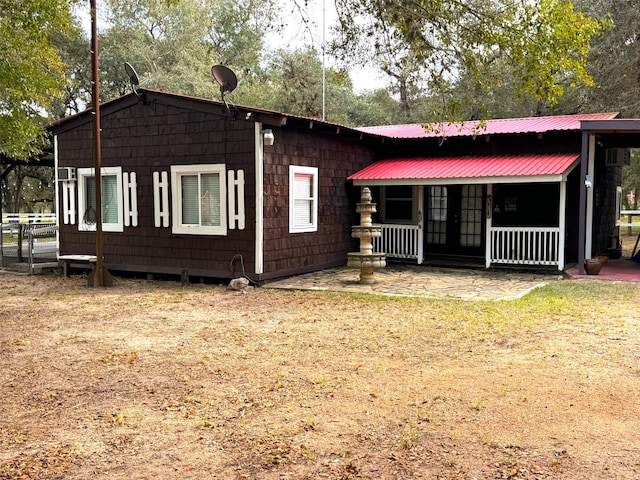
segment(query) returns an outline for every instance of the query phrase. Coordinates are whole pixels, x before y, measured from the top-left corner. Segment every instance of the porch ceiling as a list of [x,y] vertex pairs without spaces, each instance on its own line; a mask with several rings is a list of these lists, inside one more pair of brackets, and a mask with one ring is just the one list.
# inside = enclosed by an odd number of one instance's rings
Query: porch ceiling
[[557,182],[564,180],[568,174],[579,162],[579,154],[523,155],[473,157],[423,158],[404,158],[388,159],[377,162],[350,176],[355,185],[378,185],[401,184],[421,185],[462,184]]

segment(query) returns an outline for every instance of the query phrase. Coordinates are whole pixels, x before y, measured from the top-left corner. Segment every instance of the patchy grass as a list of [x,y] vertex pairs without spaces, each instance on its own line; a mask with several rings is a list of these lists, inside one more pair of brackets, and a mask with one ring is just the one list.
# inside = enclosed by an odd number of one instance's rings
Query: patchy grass
[[113,289],[86,289],[83,278],[1,276],[0,291],[0,382],[4,400],[0,406],[0,479],[98,478],[116,475],[128,478],[377,479],[422,478],[623,479],[640,477],[640,439],[637,435],[640,387],[639,285],[594,281],[558,281],[515,301],[479,302],[254,289],[242,295],[222,287],[119,279]]

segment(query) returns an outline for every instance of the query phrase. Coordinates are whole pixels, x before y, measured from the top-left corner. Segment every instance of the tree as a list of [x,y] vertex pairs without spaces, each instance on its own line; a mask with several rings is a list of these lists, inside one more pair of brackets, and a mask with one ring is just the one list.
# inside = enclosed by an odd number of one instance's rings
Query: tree
[[[488,93],[501,85],[505,69],[513,80],[513,90],[516,95],[532,97],[542,105],[554,105],[562,95],[567,84],[592,84],[592,79],[587,72],[586,63],[590,40],[607,26],[607,22],[592,19],[583,13],[575,11],[571,3],[565,0],[540,0],[534,3],[527,0],[410,0],[399,2],[392,0],[336,0],[340,21],[340,38],[333,48],[345,58],[354,58],[362,64],[371,57],[384,65],[384,58],[391,56],[401,60],[413,58],[424,89],[431,96],[439,97],[442,93],[447,100],[432,113],[435,118],[459,118],[460,106],[468,103],[469,95],[453,99],[449,94],[463,73],[474,86],[468,94],[474,94],[477,88]],[[493,69],[499,60],[501,69]]]
[[0,154],[15,158],[27,158],[36,153],[42,145],[45,137],[43,126],[45,122],[42,116],[60,94],[65,82],[65,67],[51,41],[53,35],[65,35],[72,30],[73,24],[69,0],[0,0],[0,83]]
[[239,70],[258,66],[263,34],[270,29],[274,6],[267,0],[240,0],[236,2],[197,0],[182,0],[169,2],[165,0],[108,0],[110,11],[109,20],[110,26],[102,33],[101,56],[101,71],[103,99],[113,98],[128,91],[129,85],[122,66],[125,61],[134,65],[141,78],[142,86],[185,94],[206,97],[218,95],[209,71],[212,65],[221,63]]
[[[321,119],[323,111],[322,63],[317,51],[312,48],[291,51],[282,49],[275,52],[269,57],[266,66],[255,71],[242,79],[232,98],[241,100],[245,104],[307,117]],[[399,118],[399,110],[398,103],[382,90],[359,96],[354,93],[352,82],[347,72],[327,67],[325,71],[325,120],[349,126],[357,126],[387,123],[390,118]]]
[[58,97],[54,98],[48,111],[49,117],[56,119],[82,111],[91,104],[91,83],[92,79],[91,50],[90,40],[87,34],[80,28],[74,28],[68,35],[54,34],[51,41],[58,49],[60,57],[66,66],[66,80],[62,94]]
[[581,88],[563,102],[567,109],[581,110],[618,111],[624,117],[640,117],[640,97],[637,92],[640,87],[640,8],[640,0],[603,0],[596,2],[579,0],[575,2],[577,8],[592,16],[609,16],[612,27],[594,40],[588,61],[588,69],[594,80],[597,88]]
[[16,212],[26,211],[29,212],[48,213],[55,209],[54,192],[53,184],[54,178],[53,168],[45,168],[35,165],[17,165],[9,174],[2,186],[2,191],[3,211]]

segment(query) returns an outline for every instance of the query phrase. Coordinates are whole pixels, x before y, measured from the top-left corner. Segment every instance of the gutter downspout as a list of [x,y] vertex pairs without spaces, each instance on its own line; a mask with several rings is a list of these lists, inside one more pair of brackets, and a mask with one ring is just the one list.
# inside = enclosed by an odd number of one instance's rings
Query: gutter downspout
[[61,209],[62,210],[60,199],[60,192],[58,172],[59,162],[58,139],[57,135],[53,135],[54,173],[54,194],[55,202],[56,224],[57,227],[56,232],[56,261],[60,254],[59,248],[60,242]]
[[264,152],[261,122],[256,122],[254,135],[255,139],[255,199],[255,219],[256,223],[255,230],[255,253],[254,267],[258,281],[264,272],[264,172]]

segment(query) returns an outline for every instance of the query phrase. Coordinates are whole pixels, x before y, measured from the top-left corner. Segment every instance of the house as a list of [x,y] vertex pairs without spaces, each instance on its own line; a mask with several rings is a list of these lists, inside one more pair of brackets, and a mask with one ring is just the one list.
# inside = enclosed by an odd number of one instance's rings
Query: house
[[[228,107],[220,102],[148,90],[142,98],[130,94],[102,105],[102,201],[105,267],[112,270],[228,278],[243,274],[258,282],[346,264],[347,253],[359,249],[350,228],[359,221],[355,209],[361,186],[371,187],[383,235],[374,246],[389,257],[420,263],[461,262],[491,267],[508,265],[562,269],[610,247],[615,237],[620,199],[621,171],[631,145],[640,145],[636,121],[619,121],[614,113],[570,115],[436,125],[426,129],[420,124],[354,129],[316,120],[248,107]],[[57,173],[60,254],[92,254],[95,250],[95,184],[92,147],[91,112],[83,112],[51,124]]]
[[[591,135],[590,148],[584,155],[588,166],[586,175],[582,170],[584,123],[595,122],[614,128],[616,113],[604,113],[494,120],[437,125],[428,130],[417,124],[363,128],[365,132],[382,135],[391,139],[384,151],[378,151],[380,160],[349,177],[357,185],[375,187],[374,196],[379,199],[383,235],[376,246],[382,251],[422,263],[430,259],[452,257],[486,265],[548,266],[562,270],[567,264],[579,262],[582,244],[590,253],[606,252],[617,237],[616,221],[619,217],[622,167],[628,159],[629,134],[624,143],[619,136],[602,131]],[[579,232],[581,217],[589,228],[588,234]],[[588,189],[588,202],[581,203],[581,194]]]
[[[257,282],[344,264],[348,253],[358,248],[348,228],[358,220],[354,205],[358,197],[357,189],[347,187],[347,177],[375,161],[374,150],[368,143],[374,136],[347,127],[259,109],[239,107],[227,107],[220,102],[147,90],[143,98],[129,94],[101,105],[101,185],[104,267],[113,271],[187,275],[228,279],[243,273]],[[51,124],[56,165],[60,255],[91,255],[96,251],[95,190],[91,112],[86,111]]]

